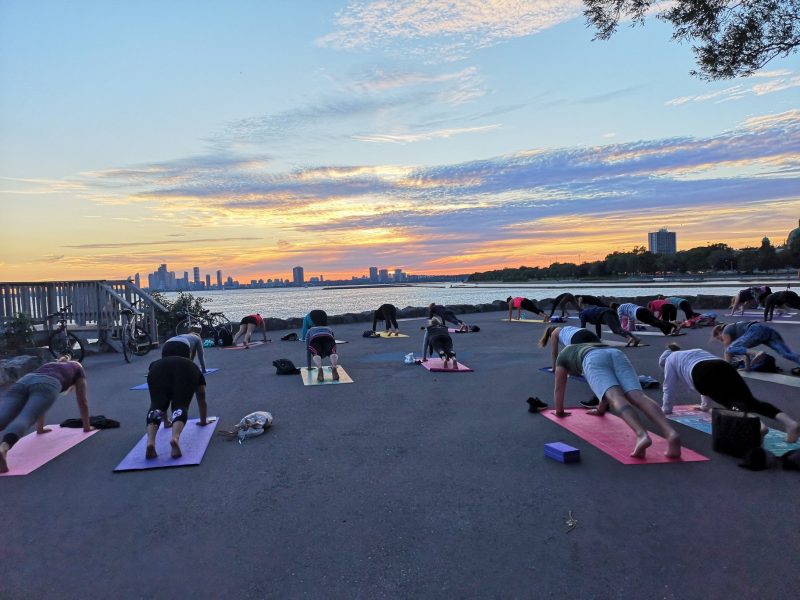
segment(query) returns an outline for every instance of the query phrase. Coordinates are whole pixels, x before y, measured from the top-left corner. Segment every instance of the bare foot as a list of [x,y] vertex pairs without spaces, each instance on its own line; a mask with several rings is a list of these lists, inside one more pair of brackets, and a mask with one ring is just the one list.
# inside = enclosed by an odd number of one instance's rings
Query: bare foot
[[443,362],[443,368],[445,369],[449,368],[449,359],[444,359]]
[[797,441],[800,436],[800,424],[795,424],[792,428],[787,428],[785,441],[788,443],[793,443]]
[[452,368],[456,370],[458,369],[458,364],[455,358],[453,359],[452,360]]
[[677,433],[667,438],[668,447],[664,455],[669,458],[677,458],[681,456],[681,443],[680,438]]
[[324,371],[322,367],[318,367],[317,370],[317,381],[319,382],[323,382],[324,380]]
[[338,381],[340,377],[339,378],[338,368],[336,367],[332,367],[332,378],[334,381]]
[[182,453],[177,440],[173,439],[170,441],[171,451],[171,458],[180,458],[182,455]]
[[644,432],[641,437],[637,437],[637,442],[634,448],[634,450],[630,455],[631,457],[640,458],[645,458],[646,449],[652,445],[652,441],[650,437]]
[[146,448],[146,459],[153,459],[157,458],[157,454],[155,446],[148,445]]

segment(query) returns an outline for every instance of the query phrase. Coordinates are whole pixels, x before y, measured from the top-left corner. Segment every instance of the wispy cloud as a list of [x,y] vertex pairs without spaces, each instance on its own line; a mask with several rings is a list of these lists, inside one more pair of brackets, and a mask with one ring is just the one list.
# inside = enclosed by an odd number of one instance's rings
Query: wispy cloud
[[64,245],[63,248],[82,249],[103,249],[126,248],[167,246],[189,244],[200,244],[221,242],[228,243],[234,241],[247,241],[263,239],[259,237],[225,237],[223,238],[202,238],[179,240],[160,240],[136,242],[127,242],[117,243],[113,242],[72,245]]
[[495,124],[477,127],[445,129],[414,134],[410,133],[406,134],[368,134],[354,135],[353,138],[362,141],[374,143],[397,143],[401,144],[414,142],[425,141],[440,138],[448,138],[458,135],[468,133],[477,133],[490,131],[500,128],[501,124]]
[[574,0],[496,0],[489,2],[482,0],[463,0],[455,3],[450,0],[377,0],[372,2],[354,1],[336,15],[336,30],[316,40],[318,45],[342,50],[375,49],[410,52],[424,56],[431,60],[454,60],[465,56],[477,49],[491,46],[506,40],[534,34],[579,16],[582,10],[582,3]]
[[687,103],[712,101],[716,103],[738,100],[751,96],[761,96],[800,87],[800,75],[785,70],[757,72],[758,79],[767,79],[768,81],[746,85],[742,83],[702,94],[678,97],[667,101],[664,105],[673,106],[679,106]]

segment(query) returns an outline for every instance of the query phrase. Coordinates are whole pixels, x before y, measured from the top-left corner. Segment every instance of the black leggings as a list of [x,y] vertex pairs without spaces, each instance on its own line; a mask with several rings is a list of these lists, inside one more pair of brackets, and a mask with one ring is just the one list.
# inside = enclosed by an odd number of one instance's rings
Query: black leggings
[[521,310],[532,312],[539,315],[544,315],[545,313],[530,299],[525,298],[521,301],[520,306]]
[[674,326],[670,323],[656,318],[650,310],[646,308],[641,307],[636,310],[636,319],[645,323],[653,326],[661,330],[664,335],[668,334],[673,330]]
[[580,307],[578,305],[574,295],[570,293],[562,293],[554,299],[552,308],[549,317],[552,317],[556,310],[561,310],[561,316],[564,317],[567,309],[567,306],[571,304],[575,309],[576,311],[580,311]]
[[691,374],[695,389],[701,394],[710,398],[715,402],[727,408],[759,414],[774,419],[777,414],[783,412],[772,404],[756,399],[735,367],[720,358],[713,360],[704,360],[696,364],[693,368]]
[[179,341],[167,341],[162,348],[162,358],[170,356],[181,356],[191,360],[191,354],[189,345]]
[[395,329],[399,329],[399,327],[396,316],[397,314],[397,310],[395,306],[391,305],[383,305],[380,317],[381,316],[385,323],[386,329],[394,328]]
[[635,336],[622,328],[618,315],[614,310],[609,309],[601,315],[599,322],[596,325],[597,338],[601,338],[601,330],[602,324],[606,324],[612,332],[623,337],[631,339]]
[[661,319],[665,321],[673,321],[677,319],[677,309],[674,305],[670,304],[663,304],[661,307]]
[[684,300],[679,304],[677,308],[683,311],[686,317],[686,319],[690,319],[696,316],[699,316],[699,313],[694,312],[690,305],[688,301]]

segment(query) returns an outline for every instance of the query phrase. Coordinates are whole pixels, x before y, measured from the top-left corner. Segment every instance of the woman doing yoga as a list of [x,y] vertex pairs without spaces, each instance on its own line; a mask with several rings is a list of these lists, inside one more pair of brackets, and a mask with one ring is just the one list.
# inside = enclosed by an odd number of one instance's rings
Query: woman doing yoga
[[429,305],[428,320],[438,316],[443,325],[449,322],[455,324],[460,331],[469,331],[469,326],[465,323],[456,317],[454,312],[444,306],[432,303]]
[[800,356],[791,350],[777,331],[766,325],[753,321],[741,321],[727,325],[721,324],[714,327],[712,331],[713,338],[723,343],[724,358],[727,362],[731,362],[733,356],[744,356],[745,370],[749,372],[751,364],[751,357],[747,350],[762,344],[768,346],[788,360],[800,364]]
[[232,345],[236,346],[238,339],[243,335],[245,336],[244,341],[244,346],[248,348],[253,333],[258,326],[262,329],[263,339],[265,343],[268,341],[266,334],[266,324],[260,314],[256,313],[245,317],[240,322],[240,328],[233,338]]
[[585,327],[588,322],[595,325],[597,338],[601,338],[601,329],[603,324],[606,324],[612,332],[627,339],[629,346],[638,346],[641,340],[630,332],[623,329],[616,311],[610,308],[598,307],[591,307],[581,311],[579,315],[581,328]]
[[681,350],[677,344],[671,343],[659,359],[659,364],[664,372],[664,380],[662,402],[662,410],[667,414],[672,413],[673,402],[680,387],[685,386],[701,395],[700,409],[706,411],[710,409],[710,402],[713,401],[729,409],[756,413],[781,422],[786,428],[786,443],[795,443],[800,435],[800,424],[780,409],[769,403],[756,399],[735,367],[716,356],[702,349]]
[[309,329],[315,326],[327,326],[328,321],[328,317],[325,311],[317,309],[318,310],[313,310],[306,314],[303,320],[300,339],[304,341],[306,338],[307,333]]
[[552,369],[555,370],[560,345],[565,346],[572,344],[585,343],[602,343],[599,337],[587,329],[571,326],[556,326],[552,325],[547,327],[537,345],[543,348],[549,344],[551,349]]
[[458,364],[456,358],[456,354],[453,350],[453,342],[447,328],[443,323],[440,318],[435,316],[429,322],[427,327],[425,327],[425,333],[423,341],[423,353],[422,360],[426,361],[429,354],[432,356],[436,354],[442,359],[444,368],[448,368],[448,362],[452,359],[452,369],[458,369]]
[[623,329],[630,331],[635,330],[636,321],[639,320],[657,328],[665,335],[679,332],[679,327],[677,324],[657,319],[650,310],[632,303],[625,303],[621,304],[611,303],[611,309],[616,309],[617,314],[621,321]]
[[666,299],[661,298],[650,301],[647,305],[647,309],[651,311],[656,318],[666,321],[673,321],[677,319],[677,308]]
[[769,294],[764,301],[764,321],[772,321],[774,310],[787,307],[791,308],[800,309],[800,296],[796,293],[790,290],[785,290]]
[[203,373],[207,373],[204,357],[204,348],[201,333],[202,327],[198,324],[193,324],[190,329],[190,333],[177,335],[170,338],[165,342],[162,348],[162,358],[169,356],[181,356],[193,360],[196,355]]
[[740,290],[732,299],[730,316],[734,315],[737,309],[741,308],[742,316],[746,308],[757,308],[772,291],[769,286],[755,286]]
[[544,311],[540,309],[534,301],[524,297],[513,297],[509,296],[506,300],[508,304],[509,314],[508,319],[511,320],[512,318],[513,309],[517,309],[517,315],[516,319],[520,320],[522,310],[527,311],[545,317]]
[[70,360],[70,356],[62,356],[58,361],[46,363],[34,371],[25,375],[10,387],[0,405],[0,473],[8,472],[7,455],[9,451],[35,422],[37,434],[46,434],[52,430],[45,428],[45,414],[55,402],[60,394],[66,393],[74,386],[76,398],[84,432],[91,431],[86,380],[84,369],[79,362]]
[[375,332],[378,320],[383,320],[385,324],[385,328],[389,336],[394,335],[399,335],[399,326],[397,320],[397,308],[391,304],[382,304],[373,314],[372,331]]
[[638,375],[623,352],[616,348],[610,348],[601,344],[572,344],[561,350],[556,360],[554,392],[555,416],[567,417],[571,414],[564,411],[565,392],[569,375],[583,375],[594,393],[601,400],[596,409],[589,410],[588,414],[603,415],[611,405],[617,414],[634,432],[636,440],[631,456],[642,459],[652,441],[633,408],[638,408],[661,430],[668,446],[665,456],[675,458],[681,455],[681,444],[679,436],[655,401],[646,395],[642,390]]
[[578,303],[575,296],[570,293],[562,293],[553,300],[553,305],[549,316],[545,317],[545,322],[551,319],[556,310],[560,310],[560,316],[563,318],[570,316],[567,309],[570,305],[580,312],[581,308]]
[[338,357],[335,337],[333,332],[328,326],[314,326],[309,329],[307,333],[307,365],[310,370],[312,358],[317,370],[317,381],[321,382],[324,381],[324,372],[322,364],[322,358],[330,357],[332,380],[339,381],[338,364]]

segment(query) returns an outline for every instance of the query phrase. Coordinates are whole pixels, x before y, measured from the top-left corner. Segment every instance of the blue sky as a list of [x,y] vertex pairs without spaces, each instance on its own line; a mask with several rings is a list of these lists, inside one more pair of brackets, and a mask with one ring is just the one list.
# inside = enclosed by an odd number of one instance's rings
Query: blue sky
[[773,61],[753,78],[708,83],[689,76],[694,64],[690,47],[670,41],[671,29],[652,18],[641,28],[622,27],[610,41],[593,41],[577,3],[504,1],[260,2],[51,2],[4,0],[0,5],[0,211],[4,223],[15,223],[0,242],[1,280],[115,278],[152,270],[163,261],[180,272],[198,264],[204,272],[219,269],[241,278],[287,276],[295,264],[329,277],[364,272],[370,265],[416,272],[468,272],[501,266],[544,265],[556,260],[589,260],[646,243],[646,232],[665,225],[678,232],[679,249],[721,240],[735,246],[758,245],[763,234],[779,244],[800,216],[800,60],[797,55]]

